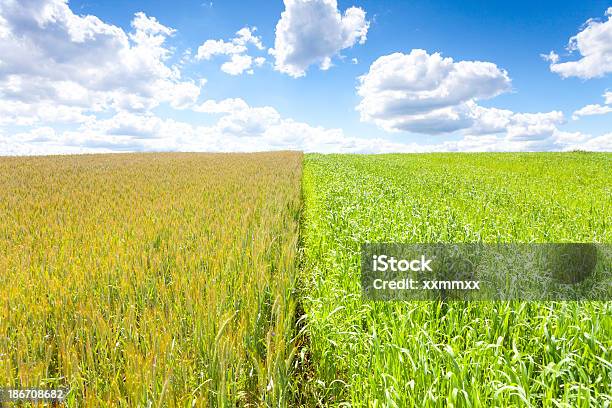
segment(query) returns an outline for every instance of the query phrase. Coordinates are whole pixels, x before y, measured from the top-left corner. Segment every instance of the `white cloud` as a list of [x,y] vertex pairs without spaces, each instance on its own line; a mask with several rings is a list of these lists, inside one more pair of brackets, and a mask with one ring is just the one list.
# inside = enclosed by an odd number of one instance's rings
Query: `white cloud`
[[87,127],[90,132],[94,130],[101,133],[112,136],[122,136],[137,139],[141,138],[146,139],[160,136],[162,125],[164,121],[158,117],[150,113],[140,114],[136,114],[128,112],[120,112],[109,119],[95,121]]
[[559,60],[560,58],[558,54],[553,51],[550,51],[549,54],[540,54],[541,58],[545,60],[546,61],[551,62],[551,64],[556,64]]
[[198,47],[198,50],[196,58],[202,60],[207,60],[211,59],[214,55],[230,55],[239,54],[247,51],[247,49],[244,45],[236,44],[232,42],[226,42],[223,40],[209,40],[211,39],[205,41],[202,45]]
[[371,122],[388,131],[407,131],[432,134],[450,132],[468,128],[474,125],[473,110],[472,106],[474,101],[493,97],[510,89],[511,82],[506,71],[489,62],[475,61],[464,61],[454,62],[452,58],[443,58],[439,53],[429,54],[425,50],[414,49],[408,54],[396,53],[380,57],[370,65],[369,73],[359,77],[358,94],[363,98],[356,109],[360,112],[362,121]]
[[505,129],[507,139],[519,141],[531,141],[547,139],[556,135],[557,129],[557,125],[564,123],[564,116],[562,112],[558,111],[543,113],[514,113],[511,117],[509,122]]
[[208,113],[230,113],[242,110],[248,109],[248,105],[245,101],[240,98],[228,98],[220,101],[212,100],[207,100],[198,106],[194,107],[193,110],[197,112]]
[[239,137],[265,137],[266,133],[269,129],[282,124],[281,116],[277,110],[266,105],[265,107],[248,107],[230,112],[230,113],[220,118],[215,127],[219,134],[228,135]]
[[369,23],[366,19],[366,13],[363,9],[356,7],[349,7],[342,16],[338,9],[336,0],[284,0],[285,8],[277,24],[274,48],[268,51],[275,57],[275,69],[294,77],[304,76],[309,66],[317,63],[321,69],[329,69],[332,65],[331,59],[343,49],[351,47],[356,43],[363,44],[366,40]]
[[263,65],[265,61],[265,57],[258,57],[254,58],[247,54],[249,44],[253,45],[256,49],[261,50],[265,48],[262,43],[260,37],[253,35],[257,28],[255,27],[244,27],[236,32],[236,36],[229,41],[219,40],[206,40],[198,49],[196,59],[201,60],[209,60],[218,55],[230,56],[230,60],[225,62],[221,65],[221,70],[230,75],[239,75],[245,72],[249,74],[253,74],[253,67],[259,67]]
[[10,34],[10,29],[8,23],[5,18],[0,15],[0,38],[4,38],[9,36]]
[[195,109],[200,112],[223,114],[216,124],[206,129],[201,128],[199,132],[209,135],[214,135],[219,138],[217,149],[226,151],[271,150],[287,149],[302,150],[309,152],[349,152],[362,153],[404,151],[413,151],[421,149],[417,144],[394,143],[383,139],[365,139],[346,136],[341,128],[328,129],[283,117],[277,110],[270,106],[252,107],[239,98],[218,101],[208,100]]
[[505,137],[511,140],[530,140],[545,139],[554,135],[557,130],[558,125],[565,123],[564,114],[560,111],[554,111],[543,113],[516,113],[512,111],[503,109],[481,107],[472,102],[468,104],[470,111],[468,114],[472,120],[472,126],[464,132],[473,135],[486,134],[505,133]]
[[593,19],[588,20],[585,24],[584,29],[574,36],[570,38],[567,48],[570,52],[578,51],[582,58],[574,61],[560,62],[558,55],[551,51],[547,59],[551,62],[550,67],[551,71],[556,73],[565,78],[574,76],[585,79],[600,77],[612,72],[612,7],[609,7],[605,13],[608,18],[604,21],[600,21]]
[[149,112],[120,112],[107,119],[88,118],[76,130],[58,131],[48,127],[42,127],[4,137],[0,130],[0,151],[4,154],[47,154],[120,151],[157,151],[177,150],[186,151],[246,151],[294,149],[307,151],[364,153],[402,151],[424,151],[428,148],[412,144],[396,143],[381,139],[364,139],[346,136],[341,129],[328,129],[283,117],[277,110],[269,106],[252,107],[240,98],[219,100],[208,100],[193,109],[198,112],[221,115],[211,126],[196,126],[192,124],[158,117]]
[[576,120],[583,116],[601,115],[606,114],[612,112],[612,106],[603,106],[599,104],[591,104],[585,106],[580,109],[575,111],[572,116],[573,119]]
[[321,63],[320,64],[319,68],[323,71],[329,70],[333,65],[332,60],[330,57],[325,57]]
[[50,128],[41,128],[8,137],[0,136],[0,148],[4,154],[33,154],[84,151],[90,152],[164,150],[203,151],[244,151],[294,149],[331,152],[338,151],[365,151],[377,144],[375,142],[346,137],[341,129],[328,129],[314,126],[288,118],[283,118],[277,110],[269,106],[251,107],[244,100],[237,98],[218,101],[209,100],[194,108],[197,112],[220,114],[220,118],[212,126],[197,126],[187,123],[157,117],[150,113],[120,112],[107,119],[93,119],[84,123],[76,130],[57,132]]
[[241,74],[246,71],[252,74],[254,71],[250,70],[253,60],[251,56],[245,55],[235,54],[231,56],[231,60],[222,64],[221,69],[224,72],[230,75],[237,75]]
[[23,126],[32,126],[41,123],[76,124],[82,123],[92,119],[94,116],[85,114],[83,109],[79,107],[69,106],[46,101],[38,103],[27,103],[16,100],[6,100],[0,99],[0,126],[12,125]]
[[571,144],[565,147],[564,150],[582,150],[591,151],[612,152],[612,133],[608,133],[600,136],[588,138],[582,143]]
[[248,27],[244,27],[236,32],[237,37],[233,40],[237,44],[242,45],[246,45],[250,43],[254,45],[258,50],[264,50],[265,48],[261,41],[260,37],[253,35],[253,33],[258,29],[255,27],[250,28]]
[[370,67],[369,72],[359,78],[358,94],[363,98],[357,107],[363,121],[374,123],[384,130],[393,132],[402,131],[425,134],[437,134],[454,132],[464,136],[460,141],[449,141],[430,146],[433,150],[505,151],[527,151],[560,150],[589,140],[592,136],[561,131],[558,127],[566,122],[562,111],[527,113],[477,105],[479,100],[491,98],[511,89],[511,81],[506,71],[489,62],[475,61],[455,61],[451,58],[443,58],[439,53],[429,54],[423,50],[413,50],[408,54],[396,53],[378,58]]
[[[516,113],[510,110],[482,107],[472,102],[468,104],[471,110],[469,114],[473,121],[471,127],[463,131],[466,140],[470,140],[470,146],[475,146],[475,138],[482,138],[486,147],[485,151],[493,151],[497,148],[501,151],[535,151],[558,150],[569,143],[577,143],[576,134],[560,131],[557,127],[566,122],[563,113],[559,111],[554,111],[542,113]],[[583,140],[582,134],[578,136]]]
[[1,26],[0,45],[0,97],[3,102],[3,113],[10,105],[15,110],[19,101],[29,105],[30,119],[22,117],[18,120],[53,121],[51,115],[40,114],[53,105],[55,109],[81,117],[87,113],[112,109],[146,110],[166,102],[176,108],[185,107],[195,102],[200,93],[200,87],[194,81],[182,80],[180,70],[167,64],[172,52],[165,45],[165,40],[175,32],[153,18],[137,12],[132,22],[132,31],[128,34],[120,28],[106,23],[91,15],[81,16],[74,14],[64,0],[34,0],[26,2],[11,0],[5,0],[0,5]]
[[[602,115],[612,112],[612,106],[603,106],[599,104],[589,104],[579,109],[574,112],[572,118],[576,120],[583,116]],[[604,100],[605,105],[612,105],[612,92],[608,92],[603,93]]]
[[157,117],[151,113],[120,112],[107,119],[88,118],[76,130],[58,131],[49,127],[41,127],[6,137],[0,131],[0,151],[4,154],[43,154],[120,151],[208,151],[215,152],[281,150],[291,149],[309,152],[370,153],[405,152],[465,151],[526,151],[549,150],[611,150],[612,134],[596,137],[577,133],[561,132],[548,125],[560,122],[559,114],[515,114],[509,111],[499,110],[479,114],[505,118],[508,133],[465,135],[461,140],[427,144],[394,142],[381,138],[366,139],[346,135],[342,129],[316,126],[284,117],[271,106],[253,107],[240,98],[231,98],[218,101],[209,99],[193,109],[198,112],[220,115],[216,122],[208,126],[197,126],[189,123]]

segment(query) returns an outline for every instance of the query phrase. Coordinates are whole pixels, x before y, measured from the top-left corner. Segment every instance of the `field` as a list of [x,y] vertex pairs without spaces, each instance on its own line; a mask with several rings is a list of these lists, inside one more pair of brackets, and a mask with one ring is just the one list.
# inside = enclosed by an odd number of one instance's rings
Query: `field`
[[68,386],[72,389],[67,402],[72,406],[183,406],[283,404],[289,391],[289,365],[294,321],[293,286],[300,205],[301,153],[240,155],[174,154],[114,155],[0,159],[0,385],[5,386]]
[[605,153],[356,155],[327,155],[281,152],[248,154],[204,154],[170,153],[0,158],[0,387],[70,387],[67,406],[433,406],[437,407],[518,406],[572,407],[612,405],[612,302],[375,302],[362,299],[360,284],[360,245],[365,242],[612,242],[612,154]]
[[359,283],[360,243],[372,242],[610,242],[612,183],[610,155],[573,154],[457,154],[368,156],[308,155],[305,162],[304,187],[306,202],[303,234],[305,238],[304,307],[308,320],[313,381],[309,383],[312,402],[363,404],[374,406],[601,406],[612,403],[612,310],[610,302],[539,303],[513,302],[368,302],[361,299]]

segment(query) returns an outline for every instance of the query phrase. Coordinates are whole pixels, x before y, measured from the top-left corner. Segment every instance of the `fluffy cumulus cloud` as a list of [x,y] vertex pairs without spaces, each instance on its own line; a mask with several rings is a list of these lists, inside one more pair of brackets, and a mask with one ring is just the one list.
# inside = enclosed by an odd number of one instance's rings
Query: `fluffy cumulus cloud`
[[244,151],[281,150],[289,149],[324,152],[361,152],[424,151],[419,145],[395,143],[380,139],[363,139],[346,136],[341,129],[328,129],[283,117],[277,110],[270,106],[252,107],[239,97],[217,101],[208,100],[193,108],[195,112],[218,116],[216,121],[208,126],[200,126],[171,119],[162,119],[150,113],[121,111],[106,119],[93,118],[84,122],[76,130],[58,131],[49,127],[40,127],[6,137],[0,132],[0,148],[4,154],[35,154],[128,151],[221,151]]
[[95,16],[80,16],[73,13],[65,0],[5,0],[0,3],[0,115],[2,121],[24,122],[51,121],[55,116],[58,121],[83,122],[89,113],[110,110],[147,110],[166,102],[175,108],[182,108],[194,103],[200,94],[200,86],[193,81],[181,79],[180,69],[167,63],[171,53],[165,45],[166,40],[175,31],[143,13],[137,13],[132,21],[132,31],[127,33],[118,27],[105,23]]
[[369,25],[366,19],[366,13],[363,9],[356,7],[349,7],[342,15],[338,9],[336,0],[284,0],[285,8],[277,24],[274,48],[268,52],[275,57],[275,69],[293,77],[300,77],[305,75],[308,67],[317,63],[321,69],[329,69],[332,65],[332,58],[342,50],[351,47],[357,43],[361,44],[365,43]]
[[388,131],[407,131],[432,134],[451,132],[474,126],[473,109],[474,101],[490,98],[507,91],[511,88],[511,81],[506,71],[489,62],[475,61],[455,61],[451,58],[442,56],[438,53],[428,54],[425,50],[415,49],[408,54],[396,53],[380,57],[370,67],[369,72],[359,78],[358,93],[362,99],[357,108],[363,121],[371,122]]
[[572,118],[577,121],[580,117],[585,116],[601,115],[609,113],[612,113],[612,92],[604,92],[603,99],[604,97],[604,103],[609,106],[603,106],[599,104],[590,104],[583,107],[579,109],[574,112]]
[[587,137],[583,143],[577,143],[566,148],[565,150],[580,150],[593,151],[612,152],[612,133],[608,133],[597,137],[588,138]]
[[574,112],[572,118],[576,120],[583,116],[603,115],[612,112],[612,106],[603,106],[599,104],[589,104]]
[[261,67],[265,62],[265,56],[254,57],[247,54],[249,45],[260,51],[265,48],[261,42],[261,38],[255,35],[256,27],[244,27],[236,32],[236,36],[229,41],[219,40],[206,40],[203,44],[198,47],[196,58],[199,60],[209,60],[218,55],[229,57],[229,60],[225,62],[221,65],[221,70],[230,75],[239,75],[245,72],[249,74],[253,74],[253,67]]
[[528,151],[563,150],[571,146],[575,148],[590,137],[581,133],[562,132],[558,127],[566,122],[563,112],[557,111],[530,113],[514,112],[506,109],[486,108],[470,103],[471,110],[470,115],[473,121],[471,127],[463,130],[465,138],[473,141],[479,138],[488,146],[487,142],[492,140],[497,143],[490,146],[491,150]]
[[503,129],[492,117],[499,117],[505,125],[505,134],[467,134],[460,140],[428,144],[393,142],[383,138],[363,138],[346,135],[342,129],[316,126],[285,117],[273,107],[267,106],[252,107],[240,97],[221,100],[208,100],[192,108],[196,112],[217,117],[211,125],[200,126],[185,122],[157,117],[151,113],[121,111],[106,119],[92,118],[83,122],[77,129],[62,131],[42,126],[4,138],[0,128],[0,150],[6,154],[39,154],[122,151],[206,151],[221,152],[283,150],[290,149],[311,152],[378,153],[397,152],[476,151],[522,151],[583,149],[588,150],[610,150],[612,142],[612,133],[595,138],[579,133],[560,132],[553,126],[561,120],[560,114],[515,114],[506,110],[479,111],[480,115],[489,117],[491,124]]
[[542,56],[550,62],[550,67],[551,71],[556,73],[563,77],[577,77],[585,79],[600,77],[612,72],[612,6],[605,11],[606,20],[602,21],[595,19],[591,19],[586,22],[582,31],[570,38],[567,48],[570,53],[580,53],[580,58],[576,60],[561,62],[558,54],[552,51],[547,55]]
[[93,117],[93,115],[86,113],[84,107],[57,104],[50,100],[42,101],[34,103],[25,102],[18,100],[6,100],[0,99],[0,126],[16,125],[19,126],[32,126],[43,123],[73,124],[77,124],[85,122]]
[[440,134],[453,133],[464,136],[460,141],[449,141],[429,146],[433,150],[462,150],[485,151],[501,150],[516,151],[561,150],[586,146],[591,149],[602,146],[604,139],[585,145],[592,137],[588,135],[561,131],[558,127],[566,122],[562,111],[529,113],[515,112],[510,110],[479,106],[478,101],[494,97],[511,89],[511,81],[507,72],[490,62],[476,61],[455,61],[438,53],[430,54],[423,50],[415,49],[408,54],[396,53],[380,57],[372,63],[368,72],[359,78],[357,93],[362,98],[357,108],[363,121],[372,123],[389,132],[405,131],[420,134]]

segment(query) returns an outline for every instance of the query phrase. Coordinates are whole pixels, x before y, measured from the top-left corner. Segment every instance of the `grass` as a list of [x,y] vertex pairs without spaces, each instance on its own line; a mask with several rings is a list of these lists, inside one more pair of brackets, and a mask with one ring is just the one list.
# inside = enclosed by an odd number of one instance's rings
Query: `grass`
[[294,287],[300,206],[301,153],[250,154],[165,154],[0,158],[0,385],[22,387],[69,385],[71,391],[67,401],[69,406],[210,406],[286,405],[292,392],[290,381],[295,315]]
[[612,311],[611,302],[472,302],[375,302],[362,300],[359,284],[360,245],[364,242],[583,242],[610,243],[612,215],[609,208],[612,198],[611,154],[451,154],[362,156],[340,155],[310,155],[306,157],[303,183],[306,201],[303,232],[305,241],[304,308],[308,317],[309,357],[314,362],[307,392],[312,403],[401,407],[408,406],[604,406],[612,403]]

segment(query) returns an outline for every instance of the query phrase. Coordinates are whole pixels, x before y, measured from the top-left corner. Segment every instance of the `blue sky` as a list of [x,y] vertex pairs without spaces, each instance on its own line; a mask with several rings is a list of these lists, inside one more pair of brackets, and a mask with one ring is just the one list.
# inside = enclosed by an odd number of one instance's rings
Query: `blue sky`
[[[612,4],[604,1],[512,1],[339,1],[328,0],[246,1],[95,1],[27,0],[21,12],[13,0],[0,0],[0,116],[0,154],[36,154],[89,151],[162,150],[240,151],[289,148],[310,151],[365,152],[463,150],[610,150],[612,146],[612,92],[612,56]],[[226,51],[213,51],[198,53],[207,40],[222,40]],[[221,68],[234,56],[250,61],[248,68]],[[252,40],[241,41],[237,31],[246,28]],[[37,84],[51,91],[33,92],[26,84]],[[575,50],[568,49],[569,40],[576,35]],[[73,90],[79,97],[63,98]]]

